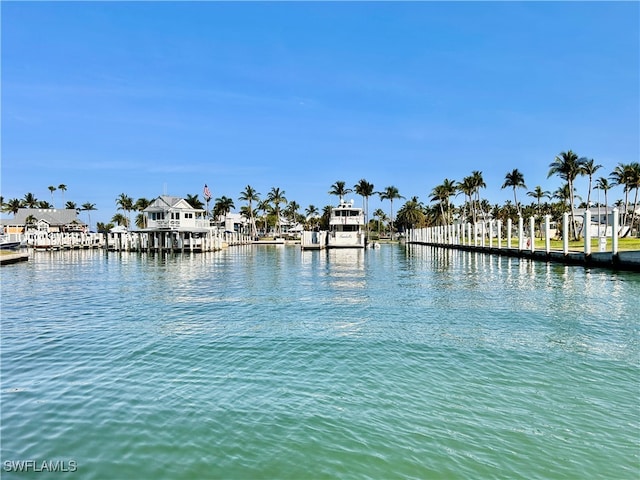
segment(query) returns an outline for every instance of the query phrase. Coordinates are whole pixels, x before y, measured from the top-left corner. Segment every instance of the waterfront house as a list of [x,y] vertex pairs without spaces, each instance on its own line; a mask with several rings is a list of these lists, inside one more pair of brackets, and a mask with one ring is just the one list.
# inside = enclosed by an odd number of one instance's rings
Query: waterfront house
[[43,233],[80,232],[87,232],[87,225],[78,219],[78,213],[76,209],[49,209],[27,208],[20,208],[12,219],[4,219],[1,221],[5,234],[21,234],[26,233],[25,230],[34,230]]
[[143,210],[146,220],[146,231],[170,230],[187,232],[190,231],[204,230],[209,228],[209,220],[204,217],[205,210],[199,209],[195,209],[183,198],[165,195],[161,195],[151,202],[149,206]]

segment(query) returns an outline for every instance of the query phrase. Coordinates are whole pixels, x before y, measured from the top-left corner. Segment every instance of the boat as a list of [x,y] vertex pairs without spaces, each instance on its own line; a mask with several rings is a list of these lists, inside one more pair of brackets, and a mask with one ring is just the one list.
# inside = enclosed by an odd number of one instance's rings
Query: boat
[[3,235],[1,236],[0,237],[0,250],[16,250],[20,249],[23,245],[21,241],[11,241],[7,236]]
[[365,248],[365,240],[366,236],[363,228],[365,224],[364,213],[362,208],[354,207],[354,200],[346,202],[341,199],[339,206],[332,208],[329,223],[329,231],[327,237],[327,248]]

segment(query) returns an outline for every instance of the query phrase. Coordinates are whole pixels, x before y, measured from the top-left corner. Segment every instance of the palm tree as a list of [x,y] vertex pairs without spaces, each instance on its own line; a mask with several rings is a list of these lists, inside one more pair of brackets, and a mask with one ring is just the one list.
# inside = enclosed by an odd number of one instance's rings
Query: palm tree
[[36,197],[31,193],[28,193],[24,195],[23,203],[26,208],[36,208],[38,201]]
[[67,209],[73,209],[78,210],[78,207],[76,203],[72,201],[67,201],[64,208]]
[[441,214],[442,224],[443,225],[450,223],[450,218],[451,214],[450,209],[450,197],[454,195],[456,190],[456,186],[455,181],[445,178],[443,183],[434,187],[431,193],[430,201],[434,202],[438,202],[438,206]]
[[20,208],[22,208],[22,201],[16,198],[7,201],[3,206],[3,211],[10,213],[11,213],[15,216]]
[[538,185],[531,191],[527,192],[527,195],[531,197],[536,199],[537,203],[537,207],[538,215],[541,216],[541,200],[544,198],[550,198],[551,196],[550,192],[542,190],[542,187]]
[[474,214],[474,224],[476,220],[476,209],[479,209],[480,203],[480,196],[479,192],[481,188],[486,188],[486,184],[483,178],[482,171],[472,171],[471,179],[471,183],[473,188],[473,192],[475,195],[475,205],[473,210]]
[[363,206],[365,218],[366,230],[368,237],[369,230],[368,207],[368,200],[374,193],[374,185],[363,178],[354,186],[354,192],[359,195],[363,197]]
[[34,215],[30,214],[25,219],[25,226],[24,230],[26,233],[27,228],[32,225],[37,224],[38,220]]
[[550,169],[548,173],[548,178],[556,174],[563,180],[567,182],[571,217],[571,227],[573,231],[573,239],[578,241],[577,228],[575,218],[574,182],[578,175],[582,174],[582,161],[573,151],[569,150],[566,152],[561,152],[550,165]]
[[51,197],[51,203],[53,204],[54,202],[53,193],[57,188],[54,186],[48,186],[49,191],[50,189]]
[[[465,200],[464,204],[467,205],[467,199],[468,197],[469,212],[474,220],[475,222],[475,212],[473,206],[473,194],[475,189],[474,185],[474,181],[473,177],[469,176],[463,179],[462,182],[458,182],[456,187],[459,192],[464,194]],[[463,218],[466,223],[467,220],[466,209],[463,209]]]
[[204,210],[205,208],[205,204],[199,199],[198,194],[193,195],[189,194],[187,194],[185,198],[185,200],[191,207],[195,209]]
[[111,221],[115,223],[120,226],[121,225],[128,227],[129,225],[129,221],[127,217],[123,214],[121,213],[117,213],[112,217]]
[[254,210],[252,204],[254,202],[259,202],[259,194],[254,188],[249,185],[247,185],[240,195],[239,200],[248,202],[248,212],[250,216],[249,220],[251,227],[251,234],[253,238],[257,237],[257,229],[254,214]]
[[61,184],[57,187],[62,193],[62,202],[64,205],[64,193],[67,189],[67,187],[65,184]]
[[[627,167],[627,184],[626,188],[635,190],[634,200],[634,204],[631,216],[630,226],[633,227],[634,221],[636,216],[636,212],[638,208],[638,196],[640,188],[640,162],[631,162]],[[640,229],[638,229],[638,235],[640,238]],[[630,233],[632,228],[630,228],[629,233]]]
[[398,199],[405,198],[400,195],[398,189],[394,186],[389,186],[384,188],[384,192],[379,192],[379,196],[381,200],[390,200],[390,218],[391,240],[393,240],[394,227],[393,220],[393,200]]
[[262,212],[263,214],[263,231],[264,235],[266,235],[268,231],[268,213],[271,209],[270,205],[269,200],[265,199],[266,200],[259,201],[257,205],[257,210]]
[[518,169],[514,169],[510,172],[505,175],[505,181],[502,186],[502,189],[509,187],[513,188],[514,200],[519,216],[521,215],[520,205],[517,200],[517,196],[516,192],[517,188],[527,188],[524,181],[524,176]]
[[277,187],[273,187],[267,196],[267,200],[274,205],[274,211],[276,218],[276,234],[278,237],[281,233],[280,210],[280,204],[286,204],[287,200],[285,196],[285,191]]
[[388,218],[382,209],[378,208],[373,212],[373,216],[378,219],[378,234],[380,237],[381,231],[381,222],[385,222]]
[[590,200],[592,188],[592,180],[594,175],[598,169],[602,168],[602,165],[595,165],[594,159],[581,158],[581,171],[583,175],[587,175],[589,180],[588,185],[587,208],[590,208],[591,204]]
[[51,209],[55,207],[50,203],[47,201],[42,200],[38,202],[38,208],[43,209]]
[[306,227],[311,228],[315,227],[319,221],[318,217],[319,211],[317,207],[311,204],[305,209],[306,219]]
[[625,207],[623,215],[622,224],[623,228],[626,225],[628,208],[628,196],[631,189],[629,186],[630,169],[628,164],[619,163],[615,168],[610,174],[610,178],[614,184],[611,185],[616,186],[621,185],[625,194],[625,198],[624,203]]
[[113,223],[109,223],[97,222],[96,228],[98,233],[108,233],[110,230],[114,228],[114,224]]
[[222,197],[216,198],[213,210],[215,216],[220,217],[224,217],[225,228],[226,230],[226,217],[231,211],[235,206],[232,198],[224,196],[220,196]]
[[298,215],[298,211],[300,208],[300,206],[295,200],[290,202],[289,203],[284,211],[285,214],[290,223],[291,224],[292,224],[296,223]]
[[[130,212],[134,209],[134,204],[133,199],[125,194],[126,193],[121,193],[116,200],[117,209],[122,210],[127,213],[127,221],[125,225],[127,227],[131,224],[129,216]],[[119,222],[118,225],[122,225]],[[116,220],[111,220],[114,221]]]
[[337,181],[331,186],[331,190],[328,192],[329,194],[339,196],[340,202],[341,204],[343,201],[343,197],[348,193],[352,192],[352,190],[345,187],[346,183],[343,181]]
[[411,200],[407,201],[398,211],[397,216],[397,224],[402,225],[405,229],[423,225],[425,218],[421,203],[420,203],[415,195]]
[[[607,178],[603,177],[599,177],[596,181],[594,188],[600,191],[604,191],[605,203],[605,236],[608,225],[608,190],[612,187],[609,183]],[[600,207],[600,203],[598,200],[598,210]],[[600,217],[598,220],[600,225]]]
[[[88,212],[96,210],[96,208],[95,204],[89,202],[85,202],[81,207],[81,211],[86,211]],[[90,213],[88,213],[88,222],[89,230],[91,230],[91,226]]]
[[[138,229],[143,229],[147,227],[147,223],[148,217],[144,215],[143,211],[150,205],[152,201],[144,197],[142,197],[137,199],[134,205],[134,210],[140,212],[136,216],[135,223]],[[197,201],[197,194],[196,199]]]

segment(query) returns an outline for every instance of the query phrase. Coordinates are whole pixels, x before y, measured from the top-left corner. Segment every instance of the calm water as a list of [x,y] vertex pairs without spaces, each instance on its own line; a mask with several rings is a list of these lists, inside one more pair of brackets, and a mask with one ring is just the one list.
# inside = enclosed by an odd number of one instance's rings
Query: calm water
[[48,478],[40,473],[10,473],[7,462],[23,460],[77,462],[76,478],[226,478],[318,478],[389,479],[467,478],[638,479],[640,468],[640,275],[432,249],[386,245],[374,251],[301,252],[297,247],[270,246],[233,248],[217,253],[172,257],[86,252],[37,253],[28,263],[1,268],[1,442],[2,478]]

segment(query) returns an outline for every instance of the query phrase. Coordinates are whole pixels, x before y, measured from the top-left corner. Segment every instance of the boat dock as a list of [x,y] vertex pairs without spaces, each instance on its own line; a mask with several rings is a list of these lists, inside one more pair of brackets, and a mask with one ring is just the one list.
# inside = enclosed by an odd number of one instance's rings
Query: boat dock
[[29,257],[28,252],[18,251],[14,252],[7,253],[3,252],[0,255],[0,265],[5,265],[17,263],[27,261]]

